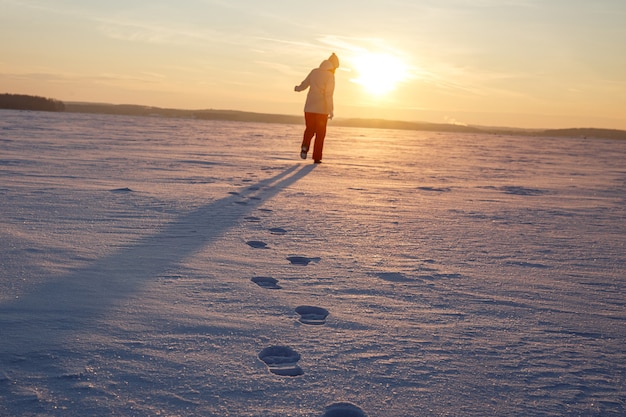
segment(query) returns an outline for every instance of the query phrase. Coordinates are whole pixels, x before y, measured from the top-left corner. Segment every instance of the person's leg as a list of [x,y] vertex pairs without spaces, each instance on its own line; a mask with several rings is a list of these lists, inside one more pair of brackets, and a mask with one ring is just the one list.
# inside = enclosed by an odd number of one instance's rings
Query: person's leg
[[328,118],[327,114],[316,114],[316,128],[313,158],[316,161],[321,161],[322,157],[324,141],[326,134],[326,130]]
[[310,143],[316,132],[316,118],[314,113],[305,113],[305,129],[303,137],[302,145],[301,146],[305,153],[310,149]]

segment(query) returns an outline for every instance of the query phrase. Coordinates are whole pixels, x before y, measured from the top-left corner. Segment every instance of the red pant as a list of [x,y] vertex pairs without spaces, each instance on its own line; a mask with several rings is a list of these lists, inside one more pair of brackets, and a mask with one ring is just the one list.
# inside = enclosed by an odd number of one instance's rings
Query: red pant
[[305,122],[306,126],[303,137],[302,146],[309,150],[311,139],[315,136],[315,140],[313,154],[313,159],[316,161],[321,161],[322,159],[323,146],[325,137],[328,118],[328,114],[322,114],[305,112]]

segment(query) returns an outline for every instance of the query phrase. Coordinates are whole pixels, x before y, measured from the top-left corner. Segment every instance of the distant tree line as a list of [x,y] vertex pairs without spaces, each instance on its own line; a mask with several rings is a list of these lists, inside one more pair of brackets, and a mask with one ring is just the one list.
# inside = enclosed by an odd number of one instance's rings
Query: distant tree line
[[[66,104],[57,100],[35,96],[11,94],[0,94],[0,109],[47,111],[140,116],[153,116],[171,118],[183,118],[248,122],[261,122],[287,124],[303,124],[302,116],[245,112],[241,111],[209,109],[203,110],[186,110],[135,105],[120,105],[96,103],[84,103],[70,102]],[[551,129],[547,130],[533,129],[494,128],[478,126],[465,126],[450,124],[442,124],[423,122],[412,122],[376,119],[335,119],[333,125],[338,126],[371,128],[394,129],[464,133],[479,133],[511,135],[565,137],[615,139],[626,140],[626,130],[587,128],[561,129]]]
[[63,102],[56,100],[42,97],[16,94],[0,94],[0,108],[3,109],[24,110],[43,111],[50,111],[61,112],[65,111],[65,105]]

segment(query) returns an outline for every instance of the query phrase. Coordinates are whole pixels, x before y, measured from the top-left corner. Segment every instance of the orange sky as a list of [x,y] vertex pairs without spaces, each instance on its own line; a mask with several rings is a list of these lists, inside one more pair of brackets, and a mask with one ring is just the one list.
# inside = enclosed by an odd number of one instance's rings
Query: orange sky
[[626,56],[623,51],[626,34],[626,4],[621,0],[580,1],[576,0],[449,0],[416,2],[412,0],[360,1],[318,1],[314,8],[307,2],[220,0],[150,0],[91,2],[73,0],[0,0],[0,92],[34,94],[63,100],[139,104],[190,109],[213,108],[300,115],[305,96],[293,92],[293,87],[333,51],[341,58],[335,97],[336,117],[378,117],[387,119],[538,128],[595,127],[626,129]]

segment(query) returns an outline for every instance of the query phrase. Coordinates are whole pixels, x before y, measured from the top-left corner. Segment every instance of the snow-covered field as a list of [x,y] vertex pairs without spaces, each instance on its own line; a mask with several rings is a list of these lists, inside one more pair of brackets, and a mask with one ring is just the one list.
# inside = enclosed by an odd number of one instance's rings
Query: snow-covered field
[[329,126],[323,165],[297,158],[302,126],[27,112],[0,111],[0,416],[305,416],[309,417],[526,416],[625,416],[626,408],[626,141],[535,138],[339,128]]

